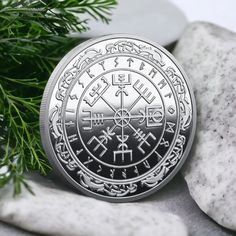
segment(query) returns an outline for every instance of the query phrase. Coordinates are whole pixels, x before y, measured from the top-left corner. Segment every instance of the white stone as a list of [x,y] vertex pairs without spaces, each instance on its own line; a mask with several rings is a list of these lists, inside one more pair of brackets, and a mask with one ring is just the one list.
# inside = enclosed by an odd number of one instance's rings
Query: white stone
[[113,236],[157,236],[187,236],[187,230],[181,219],[176,215],[155,209],[149,204],[139,202],[137,203],[115,204],[104,202],[80,195],[76,193],[72,193],[43,186],[37,183],[31,182],[35,196],[26,191],[16,198],[12,198],[12,186],[9,186],[0,192],[0,220],[17,226],[30,231],[48,235],[69,236],[102,236],[106,235]]
[[203,211],[218,223],[233,230],[236,230],[236,34],[220,27],[207,23],[201,22],[197,22],[192,24],[187,28],[174,51],[174,55],[183,66],[193,85],[196,97],[198,118],[197,127],[197,132],[194,149],[191,156],[182,172],[187,182],[191,195]]

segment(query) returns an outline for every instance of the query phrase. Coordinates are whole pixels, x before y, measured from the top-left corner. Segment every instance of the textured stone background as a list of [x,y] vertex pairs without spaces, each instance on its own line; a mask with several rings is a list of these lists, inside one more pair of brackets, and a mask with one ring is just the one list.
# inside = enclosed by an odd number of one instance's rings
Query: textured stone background
[[[187,227],[190,236],[234,236],[235,232],[226,229],[220,226],[212,220],[202,212],[194,201],[189,194],[187,186],[181,174],[178,174],[174,179],[161,190],[153,195],[147,198],[140,202],[144,203],[149,204],[155,209],[171,212],[181,217],[183,221]],[[8,225],[4,223],[0,223],[0,235],[12,235],[16,236],[29,235],[39,235],[41,234],[30,233],[14,227]],[[45,186],[55,188],[72,191],[56,180],[53,181],[58,183],[55,185],[50,179],[46,179],[36,175],[31,175],[30,178]]]

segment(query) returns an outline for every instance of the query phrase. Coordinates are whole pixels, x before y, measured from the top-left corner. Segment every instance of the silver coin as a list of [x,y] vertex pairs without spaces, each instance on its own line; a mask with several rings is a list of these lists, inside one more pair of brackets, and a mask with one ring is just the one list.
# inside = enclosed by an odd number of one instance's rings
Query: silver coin
[[165,49],[153,42],[136,36],[124,35],[111,35],[90,40],[76,47],[67,54],[56,67],[49,80],[45,90],[41,106],[40,124],[43,147],[53,167],[73,186],[83,193],[96,198],[113,202],[125,202],[139,199],[149,195],[164,186],[177,172],[183,164],[190,150],[193,141],[196,125],[196,109],[193,93],[185,74],[176,61]]

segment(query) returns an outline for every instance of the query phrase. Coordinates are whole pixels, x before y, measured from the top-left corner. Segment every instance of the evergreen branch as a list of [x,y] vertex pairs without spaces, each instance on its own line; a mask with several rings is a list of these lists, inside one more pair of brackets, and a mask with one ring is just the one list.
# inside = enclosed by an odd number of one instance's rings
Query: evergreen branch
[[51,169],[41,145],[39,127],[39,109],[44,88],[51,73],[55,66],[64,54],[80,42],[80,39],[70,36],[70,33],[77,32],[82,32],[88,30],[89,17],[107,23],[110,21],[111,11],[116,4],[116,0],[53,0],[49,1],[45,0],[0,0],[0,60],[1,64],[0,73],[0,188],[13,181],[15,194],[20,193],[22,185],[32,192],[25,179],[23,174],[28,171],[38,171],[42,174],[47,174]]

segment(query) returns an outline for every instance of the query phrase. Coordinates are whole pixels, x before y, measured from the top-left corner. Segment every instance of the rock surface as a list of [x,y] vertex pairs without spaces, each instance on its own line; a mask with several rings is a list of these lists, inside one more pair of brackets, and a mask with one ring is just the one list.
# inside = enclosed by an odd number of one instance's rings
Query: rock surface
[[236,34],[227,30],[211,24],[202,22],[197,22],[190,25],[186,30],[174,51],[174,55],[182,65],[190,79],[193,85],[196,97],[198,118],[197,127],[197,133],[195,141],[195,147],[192,153],[192,157],[188,160],[182,172],[187,182],[191,195],[203,211],[221,225],[236,231]]
[[[126,33],[138,35],[151,39],[157,42],[162,45],[167,45],[172,43],[177,40],[181,35],[188,22],[184,13],[175,5],[171,1],[165,0],[128,0],[119,0],[117,7],[113,10],[112,20],[108,25],[101,22],[94,20],[89,21],[89,25],[92,30],[86,32],[79,35],[81,37],[91,38],[101,36],[106,34],[119,33]],[[154,24],[155,26],[155,31],[154,28]]]
[[[141,203],[149,204],[152,209],[157,211],[170,212],[181,217],[188,229],[189,235],[194,236],[235,236],[235,233],[224,228],[220,226],[209,218],[208,216],[201,211],[197,205],[193,200],[189,194],[188,189],[186,183],[181,175],[177,174],[174,179],[158,192],[144,199]],[[26,213],[23,215],[20,211],[21,217],[21,221],[14,221],[7,219],[10,217],[6,214],[0,218],[12,224],[6,224],[0,221],[0,235],[5,235],[3,236],[12,235],[21,236],[25,235],[29,236],[38,235],[42,235],[35,232],[39,228],[35,222],[34,229],[30,228],[33,233],[29,233],[24,230],[19,230],[21,229],[11,226],[14,222],[14,224],[25,229],[30,229],[27,225],[28,219],[23,217],[28,217]],[[59,182],[57,177],[53,182],[48,178],[42,177],[38,175],[34,175],[30,174],[29,178],[34,181],[44,186],[55,189],[55,188],[71,192],[71,189]],[[38,213],[40,215],[42,211],[48,209],[47,204],[46,207],[42,206],[41,205],[42,209],[38,212],[34,212],[34,217],[38,219],[40,225],[41,217],[37,217]],[[24,201],[18,201],[16,197],[17,204],[24,204]],[[52,214],[58,215],[56,210]],[[51,231],[52,232],[50,228],[47,234],[48,236]],[[60,193],[64,194],[64,191],[60,191]],[[56,208],[62,210],[60,206]],[[61,233],[62,235],[64,231],[62,229]],[[18,211],[13,214],[17,215]],[[4,198],[5,194],[1,194]],[[46,227],[48,228],[44,230],[45,231],[50,227]],[[20,223],[24,221],[24,224]],[[40,228],[41,233],[43,231]],[[89,210],[89,215],[91,212]],[[34,208],[31,209],[34,211]],[[67,227],[64,228],[67,230]]]
[[102,236],[107,235],[114,236],[118,235],[127,236],[135,235],[140,236],[146,235],[150,236],[155,235],[162,236],[187,236],[188,234],[185,226],[180,218],[176,215],[155,209],[149,204],[144,203],[114,204],[100,201],[77,194],[72,193],[43,186],[34,182],[30,182],[36,195],[34,196],[26,191],[16,198],[12,198],[11,185],[0,192],[0,220],[10,223],[31,231],[49,235],[63,235],[72,236],[76,235],[87,236],[93,236],[91,235]]
[[0,221],[0,235],[3,236],[42,236],[41,234],[33,233],[29,232],[14,226]]

